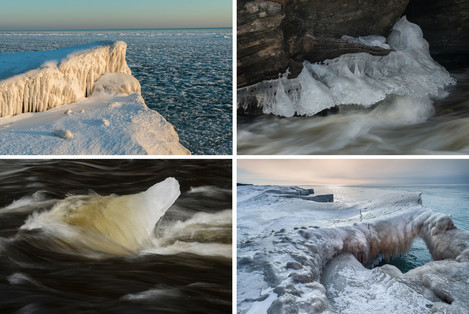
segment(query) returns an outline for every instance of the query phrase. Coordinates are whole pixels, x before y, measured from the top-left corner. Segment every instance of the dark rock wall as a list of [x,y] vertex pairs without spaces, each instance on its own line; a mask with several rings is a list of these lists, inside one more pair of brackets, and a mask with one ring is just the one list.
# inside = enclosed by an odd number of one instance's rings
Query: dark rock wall
[[237,43],[238,58],[237,62],[238,72],[238,86],[245,86],[257,81],[262,77],[272,78],[276,78],[279,72],[285,71],[288,60],[284,43],[283,31],[280,25],[285,16],[283,5],[281,1],[255,1],[237,0],[238,17],[237,24]]
[[409,0],[381,0],[334,0],[330,1],[310,0],[238,0],[238,88],[254,84],[264,80],[277,78],[279,73],[284,73],[289,67],[292,77],[296,77],[301,70],[303,61],[317,62],[337,57],[345,53],[366,52],[376,55],[385,55],[390,51],[348,42],[341,39],[342,34],[354,37],[373,34],[387,36],[395,22],[404,14],[408,15],[408,20],[419,25],[423,30],[425,38],[429,41],[432,55],[442,64],[468,62],[469,44],[469,0]]
[[308,0],[238,0],[238,87],[250,85],[264,80],[277,78],[279,73],[284,73],[288,67],[294,78],[299,74],[304,60],[315,62],[337,57],[345,53],[364,52],[380,55],[386,54],[390,51],[348,42],[339,38],[343,35],[354,36],[376,34],[386,35],[394,24],[400,17],[409,0],[350,0],[330,1]]
[[469,0],[411,0],[404,13],[410,21],[417,24],[421,27],[424,34],[424,38],[429,42],[430,47],[430,51],[434,59],[446,67],[453,68],[469,66]]

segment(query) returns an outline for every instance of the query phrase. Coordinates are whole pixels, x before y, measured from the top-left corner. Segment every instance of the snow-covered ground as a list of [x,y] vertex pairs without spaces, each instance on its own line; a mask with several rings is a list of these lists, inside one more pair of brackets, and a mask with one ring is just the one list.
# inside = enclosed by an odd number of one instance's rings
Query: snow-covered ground
[[142,154],[165,155],[169,154],[186,155],[191,153],[179,143],[179,138],[172,125],[156,112],[148,108],[140,94],[141,88],[139,82],[132,76],[125,60],[126,43],[122,42],[101,42],[97,43],[60,49],[53,51],[0,54],[0,117],[0,154],[9,155],[51,154],[60,155],[82,154],[89,155]]
[[[310,190],[302,192],[295,187],[255,186],[238,186],[238,294],[237,304],[239,313],[359,313],[380,313],[384,311],[390,313],[466,313],[469,306],[465,293],[469,288],[469,232],[456,228],[449,216],[433,212],[421,205],[420,193],[396,191],[373,192],[372,197],[366,200],[357,196],[356,201],[315,202],[307,199]],[[417,236],[424,240],[434,260],[404,273],[394,266],[386,265],[370,269],[377,261],[407,252]],[[294,197],[285,197],[287,191],[298,194]]]

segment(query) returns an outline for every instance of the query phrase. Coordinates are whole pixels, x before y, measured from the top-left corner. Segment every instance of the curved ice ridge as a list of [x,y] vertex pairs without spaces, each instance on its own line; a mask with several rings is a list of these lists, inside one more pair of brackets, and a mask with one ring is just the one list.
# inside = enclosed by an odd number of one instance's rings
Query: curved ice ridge
[[108,72],[117,72],[127,74],[132,74],[125,60],[127,44],[119,40],[118,42],[103,42],[59,49],[54,51],[40,52],[10,53],[0,54],[0,117],[16,115],[27,112],[41,112],[62,105],[76,102],[92,94],[94,83],[104,74]]
[[[449,216],[440,213],[436,213],[421,207],[383,220],[351,226],[323,229],[299,230],[295,236],[282,236],[279,241],[293,248],[282,260],[287,262],[284,266],[274,266],[279,272],[272,281],[277,282],[273,291],[279,296],[270,307],[270,313],[306,313],[329,312],[330,308],[325,288],[320,282],[323,270],[327,263],[343,253],[350,253],[363,264],[370,263],[379,256],[384,255],[387,259],[391,256],[396,256],[409,250],[415,237],[419,237],[424,240],[432,256],[435,261],[448,260],[441,263],[451,263],[451,267],[447,268],[448,276],[453,275],[452,267],[467,269],[469,261],[469,232],[456,228]],[[435,303],[437,308],[441,308],[441,301],[445,306],[456,299],[460,303],[465,303],[464,299],[457,299],[461,291],[448,291],[448,287],[438,283],[440,276],[446,276],[443,265],[438,262],[431,262],[410,272],[409,279],[403,280],[404,276],[396,269],[388,268],[391,275],[411,287],[426,298]],[[428,272],[436,273],[432,278],[428,278]],[[463,285],[466,279],[459,279]],[[455,306],[454,311],[459,311]]]
[[173,178],[168,178],[161,182],[140,193],[120,196],[116,195],[101,196],[96,194],[70,196],[56,203],[49,211],[41,212],[34,212],[20,229],[23,234],[20,238],[33,245],[42,241],[47,242],[44,246],[68,254],[75,252],[86,256],[99,257],[103,254],[120,255],[131,255],[145,248],[153,239],[155,225],[164,215],[180,195],[179,181]]
[[418,25],[408,22],[405,15],[395,24],[391,33],[386,40],[392,51],[386,56],[375,56],[365,53],[347,54],[335,59],[313,64],[305,61],[301,74],[296,79],[288,79],[288,71],[276,80],[266,81],[247,87],[238,90],[239,105],[247,109],[254,95],[258,106],[262,107],[264,113],[290,117],[295,114],[302,115],[314,115],[324,110],[340,105],[349,105],[354,104],[369,107],[381,101],[385,100],[388,95],[412,97],[417,102],[428,103],[428,98],[439,96],[445,86],[455,83],[447,71],[430,57],[428,42],[423,38],[423,34]]

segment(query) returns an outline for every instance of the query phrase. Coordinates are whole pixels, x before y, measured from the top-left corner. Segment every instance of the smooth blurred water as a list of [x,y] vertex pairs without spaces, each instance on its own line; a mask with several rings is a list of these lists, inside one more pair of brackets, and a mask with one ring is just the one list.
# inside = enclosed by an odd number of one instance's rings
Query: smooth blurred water
[[202,30],[148,30],[116,31],[78,31],[56,32],[0,32],[0,52],[42,51],[104,40],[122,40],[128,44],[127,61],[132,73],[142,85],[142,94],[147,106],[157,111],[173,124],[179,135],[182,144],[194,154],[220,154],[229,155],[232,151],[232,29],[204,29]]
[[[422,193],[422,205],[430,209],[435,212],[439,212],[450,215],[456,227],[469,231],[469,185],[394,185],[390,186],[365,186],[343,187],[316,187],[314,191],[318,194],[333,193],[336,201],[351,203],[361,202],[375,198],[383,193],[400,191],[405,192],[417,192]],[[409,252],[399,257],[392,258],[389,264],[394,265],[404,272],[424,264],[433,260],[423,240],[416,238],[412,247]],[[384,261],[380,265],[389,263]]]
[[245,155],[255,154],[264,155],[274,155],[342,154],[346,155],[355,154],[360,155],[381,154],[385,155],[396,154],[467,154],[469,150],[469,69],[461,69],[452,71],[451,75],[457,82],[456,86],[447,87],[448,97],[434,100],[432,106],[436,114],[425,120],[409,121],[414,117],[419,104],[410,102],[404,105],[397,105],[391,99],[379,103],[367,109],[362,106],[341,106],[338,113],[325,116],[296,116],[289,118],[284,118],[271,115],[251,116],[240,116],[237,121],[238,135],[237,139],[238,153]]
[[[231,209],[232,202],[231,191],[231,160],[218,160],[0,160],[0,312],[39,313],[214,313],[229,313],[232,308],[232,263],[230,258],[207,252],[203,254],[194,254],[182,251],[173,254],[141,253],[130,256],[114,256],[98,259],[79,254],[72,247],[64,246],[59,250],[51,246],[49,240],[39,231],[27,233],[19,229],[31,214],[49,210],[56,202],[70,195],[85,195],[94,192],[104,195],[115,193],[121,195],[139,193],[168,177],[173,177],[179,180],[181,195],[166,213],[155,229],[184,221],[198,213],[212,214]],[[231,246],[231,228],[228,237],[222,238],[217,229],[212,231],[213,239],[206,239],[205,245],[214,245],[217,249],[219,241]],[[5,207],[13,202],[27,198],[27,206],[19,212]]]

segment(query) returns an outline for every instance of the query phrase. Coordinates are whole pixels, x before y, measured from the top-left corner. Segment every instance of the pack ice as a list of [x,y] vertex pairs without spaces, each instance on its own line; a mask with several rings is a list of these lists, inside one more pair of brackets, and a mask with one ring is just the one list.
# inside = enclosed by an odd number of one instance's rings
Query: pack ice
[[190,154],[179,142],[179,138],[172,125],[156,112],[148,108],[140,94],[140,84],[132,75],[125,59],[127,46],[125,42],[100,42],[42,52],[4,53],[0,54],[0,118],[1,154]]
[[[251,186],[239,186],[238,191],[238,293],[237,297],[238,313],[465,313],[469,307],[467,292],[469,288],[469,232],[456,227],[449,216],[434,212],[422,206],[419,193],[386,192],[375,199],[351,203],[347,201],[333,202],[317,202],[300,195],[297,187]],[[416,237],[423,239],[434,260],[404,273],[392,265],[373,267],[378,261],[407,252]],[[296,192],[297,197],[284,197],[285,188]],[[302,191],[308,194],[313,191]]]

